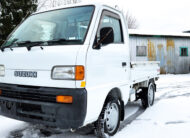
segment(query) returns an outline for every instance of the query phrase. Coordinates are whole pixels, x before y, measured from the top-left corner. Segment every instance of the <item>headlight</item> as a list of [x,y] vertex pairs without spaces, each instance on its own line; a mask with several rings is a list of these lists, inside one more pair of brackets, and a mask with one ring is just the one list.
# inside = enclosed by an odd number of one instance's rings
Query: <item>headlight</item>
[[83,80],[84,78],[84,67],[82,66],[72,66],[74,67],[68,66],[57,66],[53,68],[52,73],[52,79],[65,80]]
[[54,67],[52,73],[52,79],[60,79],[69,80],[67,79],[74,80],[75,78],[75,68],[73,67]]
[[0,77],[4,77],[5,75],[5,69],[4,65],[0,65]]

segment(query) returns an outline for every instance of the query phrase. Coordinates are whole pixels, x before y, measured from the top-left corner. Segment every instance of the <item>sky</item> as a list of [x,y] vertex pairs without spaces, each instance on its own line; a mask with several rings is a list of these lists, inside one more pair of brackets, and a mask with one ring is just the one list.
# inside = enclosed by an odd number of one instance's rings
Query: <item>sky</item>
[[[139,27],[138,29],[145,30],[153,31],[174,32],[180,32],[188,30],[190,30],[190,1],[188,0],[137,0],[104,0],[104,2],[106,2],[112,5],[115,3],[125,12],[129,11],[132,15],[136,17],[137,21],[138,21]],[[97,1],[103,1],[101,0],[94,0]]]

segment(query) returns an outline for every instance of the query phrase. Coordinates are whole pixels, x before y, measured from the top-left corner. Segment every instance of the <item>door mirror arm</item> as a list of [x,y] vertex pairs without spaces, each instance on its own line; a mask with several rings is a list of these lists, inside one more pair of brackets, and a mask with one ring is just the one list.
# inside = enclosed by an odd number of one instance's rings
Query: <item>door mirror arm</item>
[[93,45],[93,49],[99,50],[100,48],[101,50],[101,45],[98,41],[97,43],[97,37],[96,35],[95,40]]

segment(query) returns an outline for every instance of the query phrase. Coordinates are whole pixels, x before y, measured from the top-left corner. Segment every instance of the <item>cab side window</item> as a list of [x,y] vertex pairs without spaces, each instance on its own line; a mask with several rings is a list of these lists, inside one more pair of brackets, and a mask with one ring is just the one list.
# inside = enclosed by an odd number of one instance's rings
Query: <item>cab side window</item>
[[119,18],[112,17],[111,15],[103,15],[102,19],[101,20],[97,35],[98,42],[100,39],[100,31],[102,28],[109,27],[113,28],[114,34],[114,43],[122,43],[123,41],[121,22]]

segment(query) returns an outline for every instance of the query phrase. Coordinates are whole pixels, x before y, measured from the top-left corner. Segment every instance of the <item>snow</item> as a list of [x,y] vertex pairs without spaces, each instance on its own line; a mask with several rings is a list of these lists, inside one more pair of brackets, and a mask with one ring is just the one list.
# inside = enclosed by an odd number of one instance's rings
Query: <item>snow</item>
[[139,30],[141,29],[137,30],[139,29],[129,29],[129,34],[132,35],[140,35],[151,36],[149,35],[158,36],[171,36],[186,37],[190,37],[190,34],[186,33],[172,32],[158,31],[154,32],[156,31]]
[[[189,130],[190,124],[190,110],[186,110],[190,108],[190,102],[188,97],[179,97],[181,98],[168,99],[160,101],[160,102],[153,107],[147,110],[144,114],[139,117],[131,124],[125,128],[122,132],[118,133],[115,137],[120,138],[124,137],[137,138],[141,137],[152,138],[177,138],[181,137],[184,138],[188,137]],[[139,133],[134,133],[137,132]]]
[[[133,117],[138,111],[142,109],[139,102],[131,103],[128,104],[125,111],[126,115],[125,120],[128,123],[121,123],[122,128],[120,128],[117,134],[113,138],[158,138],[189,138],[190,118],[190,74],[182,75],[172,75],[161,75],[159,80],[157,84],[158,89],[156,95],[155,105],[141,112],[137,117]],[[24,138],[38,138],[40,137],[57,138],[61,137],[82,138],[96,137],[92,134],[88,135],[83,135],[77,132],[72,133],[67,130],[56,129],[52,129],[39,125],[34,125],[23,122],[10,119],[0,116],[0,138],[14,137],[19,135]],[[132,117],[132,122],[126,120]]]
[[181,137],[184,138],[188,138],[189,136],[190,120],[190,109],[189,111],[190,105],[190,84],[190,74],[186,75],[171,75],[161,76],[161,77],[157,84],[158,88],[158,92],[156,94],[156,101],[154,106],[148,109],[123,130],[114,136],[114,138],[123,138],[127,137],[132,138],[140,138],[138,137],[147,138],[177,138]]
[[0,138],[4,138],[8,137],[9,133],[12,131],[22,128],[26,125],[26,123],[19,121],[18,121],[4,117],[0,116]]

